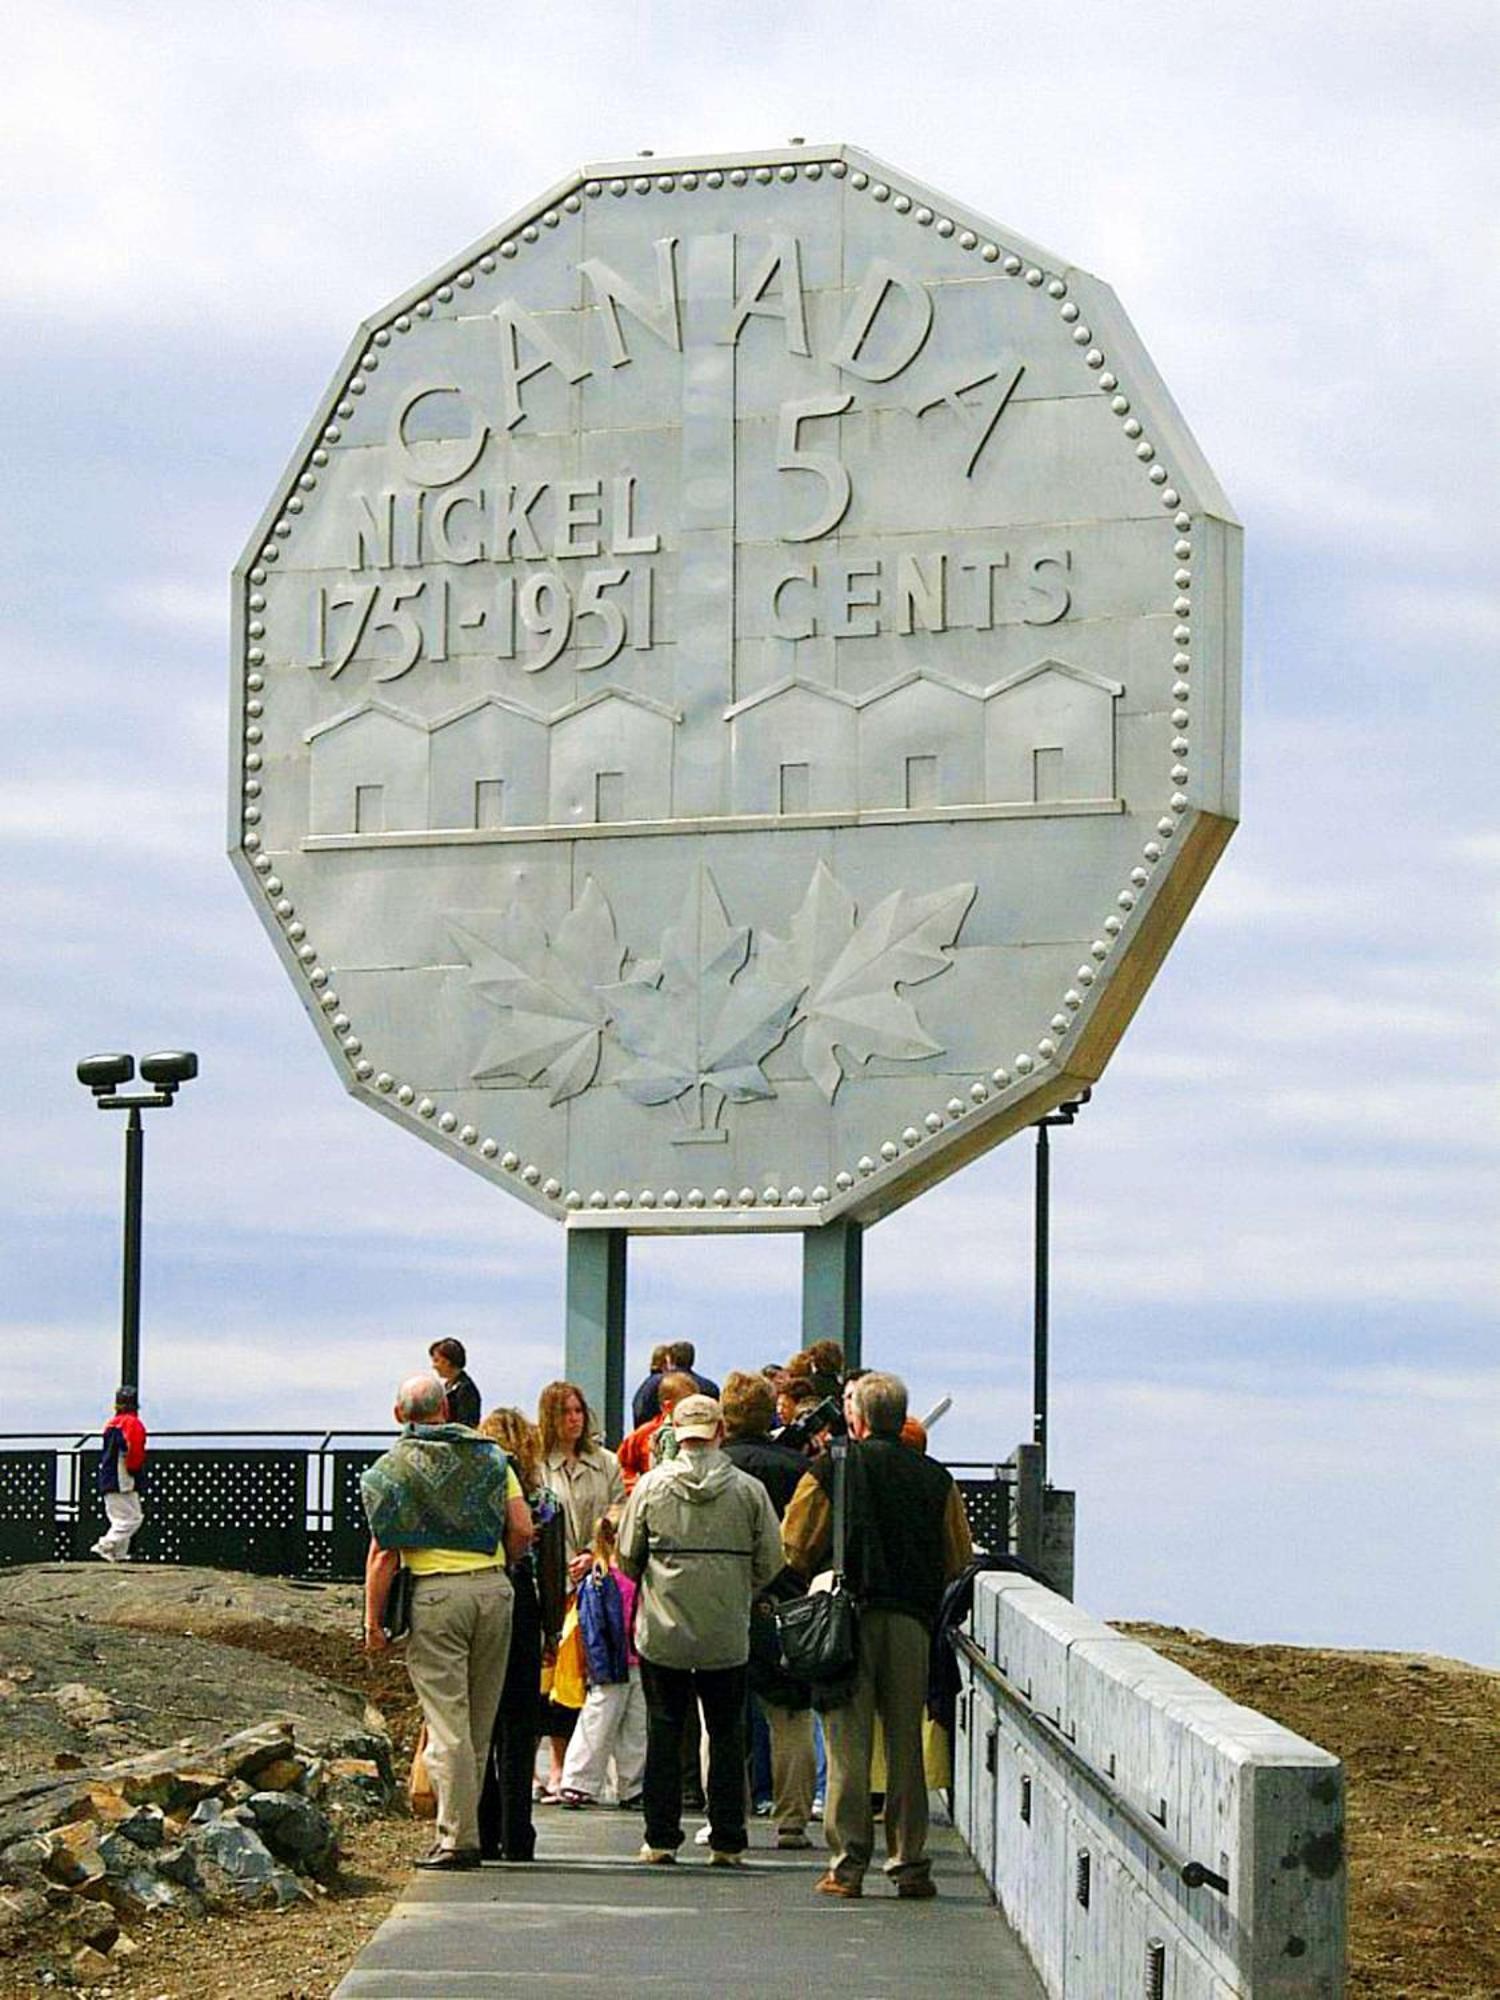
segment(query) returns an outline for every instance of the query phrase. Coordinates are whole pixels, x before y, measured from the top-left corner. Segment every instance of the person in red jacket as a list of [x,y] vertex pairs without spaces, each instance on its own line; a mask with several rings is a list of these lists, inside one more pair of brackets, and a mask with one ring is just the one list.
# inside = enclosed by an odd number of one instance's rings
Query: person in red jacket
[[141,1496],[147,1448],[147,1433],[138,1413],[138,1393],[133,1385],[122,1385],[115,1394],[115,1413],[104,1427],[102,1448],[98,1467],[98,1484],[109,1526],[104,1535],[92,1545],[92,1552],[106,1562],[128,1562],[130,1544],[143,1519]]
[[685,1371],[674,1371],[662,1376],[659,1387],[659,1413],[626,1436],[619,1447],[618,1457],[627,1495],[632,1491],[638,1479],[666,1457],[675,1456],[675,1436],[671,1427],[671,1411],[686,1397],[700,1394],[695,1378]]

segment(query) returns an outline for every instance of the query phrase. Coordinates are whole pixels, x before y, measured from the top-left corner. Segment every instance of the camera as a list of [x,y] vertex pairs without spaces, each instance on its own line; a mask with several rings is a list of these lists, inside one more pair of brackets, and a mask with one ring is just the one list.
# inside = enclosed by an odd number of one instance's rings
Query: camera
[[846,1427],[841,1405],[838,1399],[830,1396],[804,1412],[782,1428],[778,1436],[778,1443],[803,1451],[810,1449],[813,1440],[821,1433],[830,1429],[841,1435]]

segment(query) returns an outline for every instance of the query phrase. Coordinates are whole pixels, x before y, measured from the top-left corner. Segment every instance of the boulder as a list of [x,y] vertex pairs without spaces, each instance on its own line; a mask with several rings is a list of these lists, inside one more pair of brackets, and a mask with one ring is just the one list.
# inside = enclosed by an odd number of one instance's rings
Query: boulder
[[99,1851],[97,1827],[90,1821],[75,1821],[55,1829],[50,1839],[44,1870],[53,1880],[73,1889],[83,1889],[103,1883],[106,1872],[105,1863]]
[[196,1869],[197,1886],[211,1904],[236,1903],[259,1907],[283,1907],[307,1894],[291,1872],[279,1864],[256,1831],[221,1816],[190,1830],[185,1844]]
[[[374,1729],[367,1728],[347,1733],[324,1747],[324,1754],[331,1759],[355,1758],[374,1762],[389,1790],[394,1794],[396,1787],[392,1739],[384,1727]],[[366,1707],[366,1718],[379,1719],[378,1711]]]
[[160,1848],[165,1842],[166,1817],[159,1806],[145,1805],[130,1810],[114,1824],[114,1833],[140,1849],[153,1850]]
[[119,1925],[114,1912],[107,1902],[93,1901],[75,1896],[66,1905],[54,1912],[53,1919],[69,1944],[80,1946],[87,1945],[101,1952],[108,1951],[119,1934]]
[[107,1879],[111,1883],[144,1867],[150,1868],[154,1855],[161,1850],[147,1850],[123,1834],[118,1828],[103,1835],[98,1844],[98,1850],[105,1867]]
[[273,1720],[241,1731],[224,1740],[218,1747],[218,1758],[224,1778],[258,1782],[262,1769],[287,1757],[294,1747],[294,1728],[290,1722]]
[[74,1982],[81,1986],[95,1986],[111,1977],[113,1969],[107,1955],[89,1946],[83,1946],[73,1954],[69,1962],[69,1971]]
[[270,1790],[253,1793],[246,1809],[253,1815],[259,1836],[276,1857],[298,1871],[320,1876],[337,1865],[337,1843],[335,1830],[327,1815],[307,1798],[295,1792]]
[[90,1784],[88,1795],[91,1814],[100,1824],[116,1824],[130,1817],[136,1809],[126,1800],[118,1786],[101,1783]]
[[52,1851],[52,1838],[50,1833],[38,1833],[10,1842],[0,1853],[0,1883],[22,1883],[27,1881],[44,1867]]
[[255,1773],[255,1785],[258,1790],[273,1791],[288,1791],[300,1787],[308,1767],[304,1760],[296,1756],[286,1756],[261,1766]]
[[103,1690],[80,1683],[67,1683],[52,1689],[50,1697],[65,1720],[74,1727],[87,1730],[111,1722],[116,1716],[116,1703]]
[[395,1795],[375,1760],[349,1757],[336,1757],[327,1761],[324,1803],[335,1806],[354,1820],[379,1816],[389,1811]]
[[148,1766],[128,1772],[122,1780],[121,1789],[125,1801],[131,1806],[154,1805],[166,1812],[185,1810],[217,1791],[223,1780],[215,1773],[182,1771],[170,1763],[152,1759]]
[[0,1955],[9,1952],[24,1938],[48,1918],[49,1906],[46,1896],[36,1887],[18,1885],[0,1891]]
[[111,1902],[118,1914],[131,1919],[146,1917],[161,1911],[176,1911],[189,1917],[201,1914],[203,1905],[191,1887],[167,1879],[143,1863],[126,1874],[109,1878],[108,1888]]
[[143,1860],[143,1865],[167,1882],[190,1888],[195,1886],[197,1879],[196,1857],[191,1847],[184,1842],[165,1848],[153,1856],[148,1864]]

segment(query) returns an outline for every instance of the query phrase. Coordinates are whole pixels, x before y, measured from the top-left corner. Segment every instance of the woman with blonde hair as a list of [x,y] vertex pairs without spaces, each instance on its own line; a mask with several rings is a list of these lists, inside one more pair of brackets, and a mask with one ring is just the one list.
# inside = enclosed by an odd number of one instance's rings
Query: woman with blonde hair
[[549,1541],[561,1570],[561,1533],[547,1534],[553,1523],[561,1530],[560,1503],[543,1481],[539,1432],[520,1409],[500,1408],[490,1412],[478,1426],[480,1433],[500,1445],[516,1474],[531,1512],[536,1535],[526,1556],[509,1570],[514,1596],[510,1654],[483,1774],[479,1811],[480,1849],[486,1858],[529,1862],[535,1851],[531,1788],[541,1724],[540,1676],[543,1640],[542,1598],[561,1595],[556,1586],[547,1594],[541,1589]]
[[587,1695],[565,1757],[559,1803],[573,1810],[596,1803],[604,1787],[609,1766],[614,1763],[617,1802],[623,1810],[640,1806],[647,1745],[647,1719],[639,1662],[634,1643],[636,1584],[618,1565],[618,1530],[621,1508],[612,1505],[600,1519],[591,1567],[579,1586],[578,1602],[586,1661]]
[[[570,1589],[574,1590],[591,1567],[593,1543],[599,1521],[607,1508],[624,1500],[624,1482],[618,1458],[597,1440],[592,1412],[579,1386],[560,1379],[547,1385],[540,1394],[538,1414],[543,1480],[561,1501],[566,1529],[566,1556]],[[566,1747],[578,1714],[549,1700],[544,1725],[551,1744],[551,1771],[542,1799],[554,1803],[559,1790]]]

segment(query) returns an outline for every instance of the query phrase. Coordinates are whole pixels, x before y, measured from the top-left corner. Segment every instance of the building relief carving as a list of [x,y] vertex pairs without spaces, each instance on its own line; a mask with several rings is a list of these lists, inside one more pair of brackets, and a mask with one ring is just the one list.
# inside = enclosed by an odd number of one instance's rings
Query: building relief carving
[[1115,705],[1124,688],[1118,682],[1051,658],[977,691],[936,673],[909,672],[860,698],[809,682],[784,679],[690,728],[679,711],[626,689],[602,688],[548,717],[494,694],[431,721],[372,698],[309,730],[310,835],[370,838],[420,830],[570,835],[581,825],[672,821],[681,788],[673,782],[678,758],[728,757],[730,817],[902,811],[984,804],[1065,806],[1113,802],[1115,786]]

